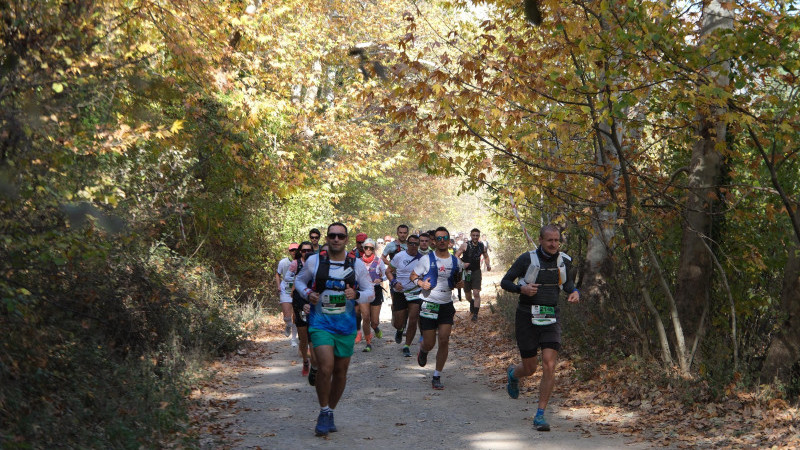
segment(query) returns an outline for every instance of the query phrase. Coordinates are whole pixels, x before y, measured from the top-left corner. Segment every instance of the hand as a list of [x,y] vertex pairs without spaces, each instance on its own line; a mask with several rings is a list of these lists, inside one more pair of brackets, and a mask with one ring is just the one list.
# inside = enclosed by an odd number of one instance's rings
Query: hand
[[382,283],[382,280],[381,279],[377,279],[373,281],[373,284],[377,285]]
[[394,281],[392,283],[392,288],[397,292],[403,292],[403,288],[401,283]]
[[319,301],[320,297],[319,293],[314,291],[314,292],[309,293],[308,298],[309,302],[312,304],[316,305]]
[[567,299],[569,303],[575,303],[579,302],[580,298],[580,295],[578,291],[576,291],[578,290],[574,291],[570,294],[569,295]]
[[468,269],[470,265],[470,263],[463,263],[463,267],[464,269]]
[[459,289],[463,289],[465,284],[463,280],[460,280],[459,282],[455,284],[454,288]]
[[430,290],[431,288],[430,277],[427,278],[423,280],[418,283],[418,286],[424,290]]
[[528,284],[521,287],[521,293],[527,296],[535,296],[538,291],[540,284]]
[[303,311],[305,314],[309,314],[310,313],[311,305],[309,304],[305,304],[303,307]]
[[486,270],[488,272],[492,271],[491,270],[491,265],[490,267],[487,263]]
[[356,297],[356,290],[354,289],[352,285],[348,285],[344,292],[345,292],[345,297],[349,300],[354,300]]

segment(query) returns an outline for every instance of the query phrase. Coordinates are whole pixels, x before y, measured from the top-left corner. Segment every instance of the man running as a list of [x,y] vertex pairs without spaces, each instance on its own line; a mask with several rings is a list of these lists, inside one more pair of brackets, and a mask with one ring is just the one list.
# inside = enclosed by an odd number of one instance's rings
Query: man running
[[480,239],[481,232],[475,227],[470,233],[470,240],[462,244],[456,253],[456,256],[460,257],[465,264],[464,283],[464,290],[466,298],[470,304],[470,311],[472,315],[472,322],[477,321],[480,308],[480,297],[482,274],[480,263],[482,257],[485,258],[487,271],[491,271],[489,260],[489,256],[487,251]]
[[[299,341],[299,349],[300,355],[303,360],[301,375],[309,377],[308,381],[310,385],[314,386],[315,382],[317,362],[313,351],[309,351],[309,344],[307,314],[304,310],[304,305],[308,304],[307,300],[303,299],[297,290],[291,290],[295,324]],[[306,260],[313,252],[310,241],[303,241],[297,250],[295,260],[290,264],[289,273],[294,279],[302,269]]]
[[324,255],[311,255],[296,278],[295,286],[302,297],[310,302],[308,314],[309,333],[318,365],[318,371],[315,385],[320,407],[315,433],[319,436],[326,436],[330,432],[337,432],[333,412],[345,389],[347,372],[353,351],[356,332],[355,310],[358,303],[370,303],[375,292],[367,269],[362,260],[347,257],[346,245],[348,241],[347,228],[343,223],[337,222],[328,226],[327,237],[328,252]]
[[439,346],[436,357],[436,364],[432,380],[432,388],[438,390],[445,389],[441,379],[441,375],[449,353],[449,339],[454,321],[455,311],[451,296],[452,290],[464,282],[459,279],[464,264],[448,251],[449,233],[445,227],[438,227],[435,232],[435,251],[420,259],[410,275],[410,281],[422,289],[421,297],[422,301],[420,312],[420,327],[423,337],[423,342],[417,356],[418,365],[425,367],[428,353],[433,348],[438,334],[438,342]]
[[[404,330],[406,325],[405,320],[400,320],[401,317],[407,317],[405,310],[407,306],[405,302],[405,295],[400,291],[390,289],[392,301],[393,325],[396,329],[395,340],[397,344],[401,343]],[[397,227],[397,239],[386,244],[383,250],[382,258],[387,267],[391,266],[391,261],[394,256],[403,251],[408,249],[407,240],[409,233],[409,226],[402,224]]]
[[[407,238],[408,250],[400,252],[392,258],[387,274],[392,292],[401,293],[402,299],[393,300],[393,321],[396,327],[404,327],[408,323],[408,328],[406,332],[406,342],[402,349],[404,357],[411,357],[410,346],[416,334],[417,325],[421,301],[419,297],[421,289],[411,282],[409,277],[417,262],[424,257],[418,251],[420,240],[417,235],[412,235]],[[396,333],[396,343],[400,342]],[[399,336],[402,338],[402,328]]]
[[286,337],[291,336],[291,345],[296,347],[297,343],[296,335],[297,331],[292,321],[292,299],[291,295],[294,278],[294,274],[290,274],[289,270],[291,263],[295,258],[296,251],[299,247],[297,243],[291,243],[288,248],[289,257],[286,257],[279,261],[276,271],[275,279],[285,326],[284,332]]
[[312,228],[309,232],[309,240],[312,244],[312,248],[314,253],[320,253],[320,246],[319,242],[320,240],[321,234],[320,230],[316,228]]
[[419,235],[419,254],[426,255],[430,250],[431,252],[430,246],[430,242],[434,234],[426,232]]
[[538,409],[533,421],[534,427],[540,431],[550,431],[550,426],[544,416],[545,409],[554,388],[556,359],[561,346],[561,324],[559,320],[559,308],[557,304],[560,290],[569,293],[567,300],[571,303],[579,302],[580,295],[570,274],[571,257],[559,251],[561,240],[560,229],[554,225],[545,225],[540,232],[540,246],[534,251],[523,253],[513,264],[501,281],[501,286],[504,290],[520,294],[515,320],[516,338],[523,364],[511,365],[507,371],[507,391],[511,398],[519,398],[519,379],[530,376],[535,372],[537,365],[537,349],[541,348],[542,368],[543,374],[540,386]]

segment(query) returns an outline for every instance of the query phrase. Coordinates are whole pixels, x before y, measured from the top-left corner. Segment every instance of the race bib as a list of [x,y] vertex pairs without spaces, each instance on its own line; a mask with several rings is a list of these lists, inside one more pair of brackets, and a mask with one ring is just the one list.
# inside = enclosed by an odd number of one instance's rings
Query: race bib
[[292,281],[289,281],[285,282],[286,287],[286,291],[288,292],[292,290],[294,282]]
[[432,319],[437,319],[440,307],[440,304],[426,301],[423,301],[420,312],[420,317]]
[[344,292],[329,292],[325,291],[320,295],[321,309],[324,314],[343,314],[346,310],[346,298]]
[[539,326],[546,325],[550,325],[556,323],[557,321],[555,314],[555,307],[551,306],[537,305],[532,305],[531,309],[532,319],[532,323]]
[[464,270],[464,281],[469,282],[471,281],[471,270]]

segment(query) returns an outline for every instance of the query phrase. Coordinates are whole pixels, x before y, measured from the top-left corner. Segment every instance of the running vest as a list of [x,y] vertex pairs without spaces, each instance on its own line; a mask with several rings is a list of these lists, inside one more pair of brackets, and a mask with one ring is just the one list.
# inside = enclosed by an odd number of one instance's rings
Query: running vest
[[485,252],[484,247],[482,242],[478,242],[476,245],[471,242],[473,241],[468,241],[466,250],[462,256],[462,261],[470,264],[468,270],[474,270],[479,269],[480,260],[481,256]]
[[[538,256],[536,249],[529,252],[531,262],[524,277],[520,282],[520,285],[535,284],[541,267],[541,263]],[[564,262],[564,259],[571,261],[571,258],[563,252],[559,252],[557,259],[557,266],[559,274],[559,278],[558,282],[559,288],[563,289],[563,285],[567,279],[567,275],[566,266]]]
[[[368,271],[370,275],[370,277],[373,281],[382,278],[378,272],[378,268],[381,261],[376,255],[373,259],[367,266]],[[363,262],[363,257],[362,260]]]
[[[429,269],[427,275],[430,278],[431,290],[438,284],[438,268],[436,262],[435,252],[432,251],[428,254],[429,258]],[[453,255],[451,255],[452,269],[449,277],[448,278],[448,285],[449,289],[453,289],[455,285],[455,281],[456,275],[459,271],[458,264],[458,259]]]
[[338,291],[344,291],[348,285],[356,289],[357,285],[354,266],[355,260],[349,256],[345,259],[344,264],[345,276],[343,280],[333,279],[329,277],[331,263],[328,255],[320,255],[319,264],[312,289],[320,294],[327,289]]

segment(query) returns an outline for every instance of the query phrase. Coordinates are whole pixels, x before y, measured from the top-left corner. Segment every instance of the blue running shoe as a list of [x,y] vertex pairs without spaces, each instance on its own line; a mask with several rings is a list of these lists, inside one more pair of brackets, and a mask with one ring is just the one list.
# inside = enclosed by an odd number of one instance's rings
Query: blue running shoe
[[329,431],[332,432],[337,432],[338,430],[335,425],[334,422],[334,418],[333,411],[331,411],[327,414],[329,415]]
[[543,415],[537,415],[534,417],[533,424],[534,428],[539,431],[550,431],[550,426]]
[[330,430],[331,419],[329,418],[333,415],[330,412],[320,411],[315,429],[316,436],[326,436],[329,434]]
[[519,396],[519,380],[513,377],[514,366],[512,364],[507,370],[507,391],[509,395],[512,399],[517,399]]

